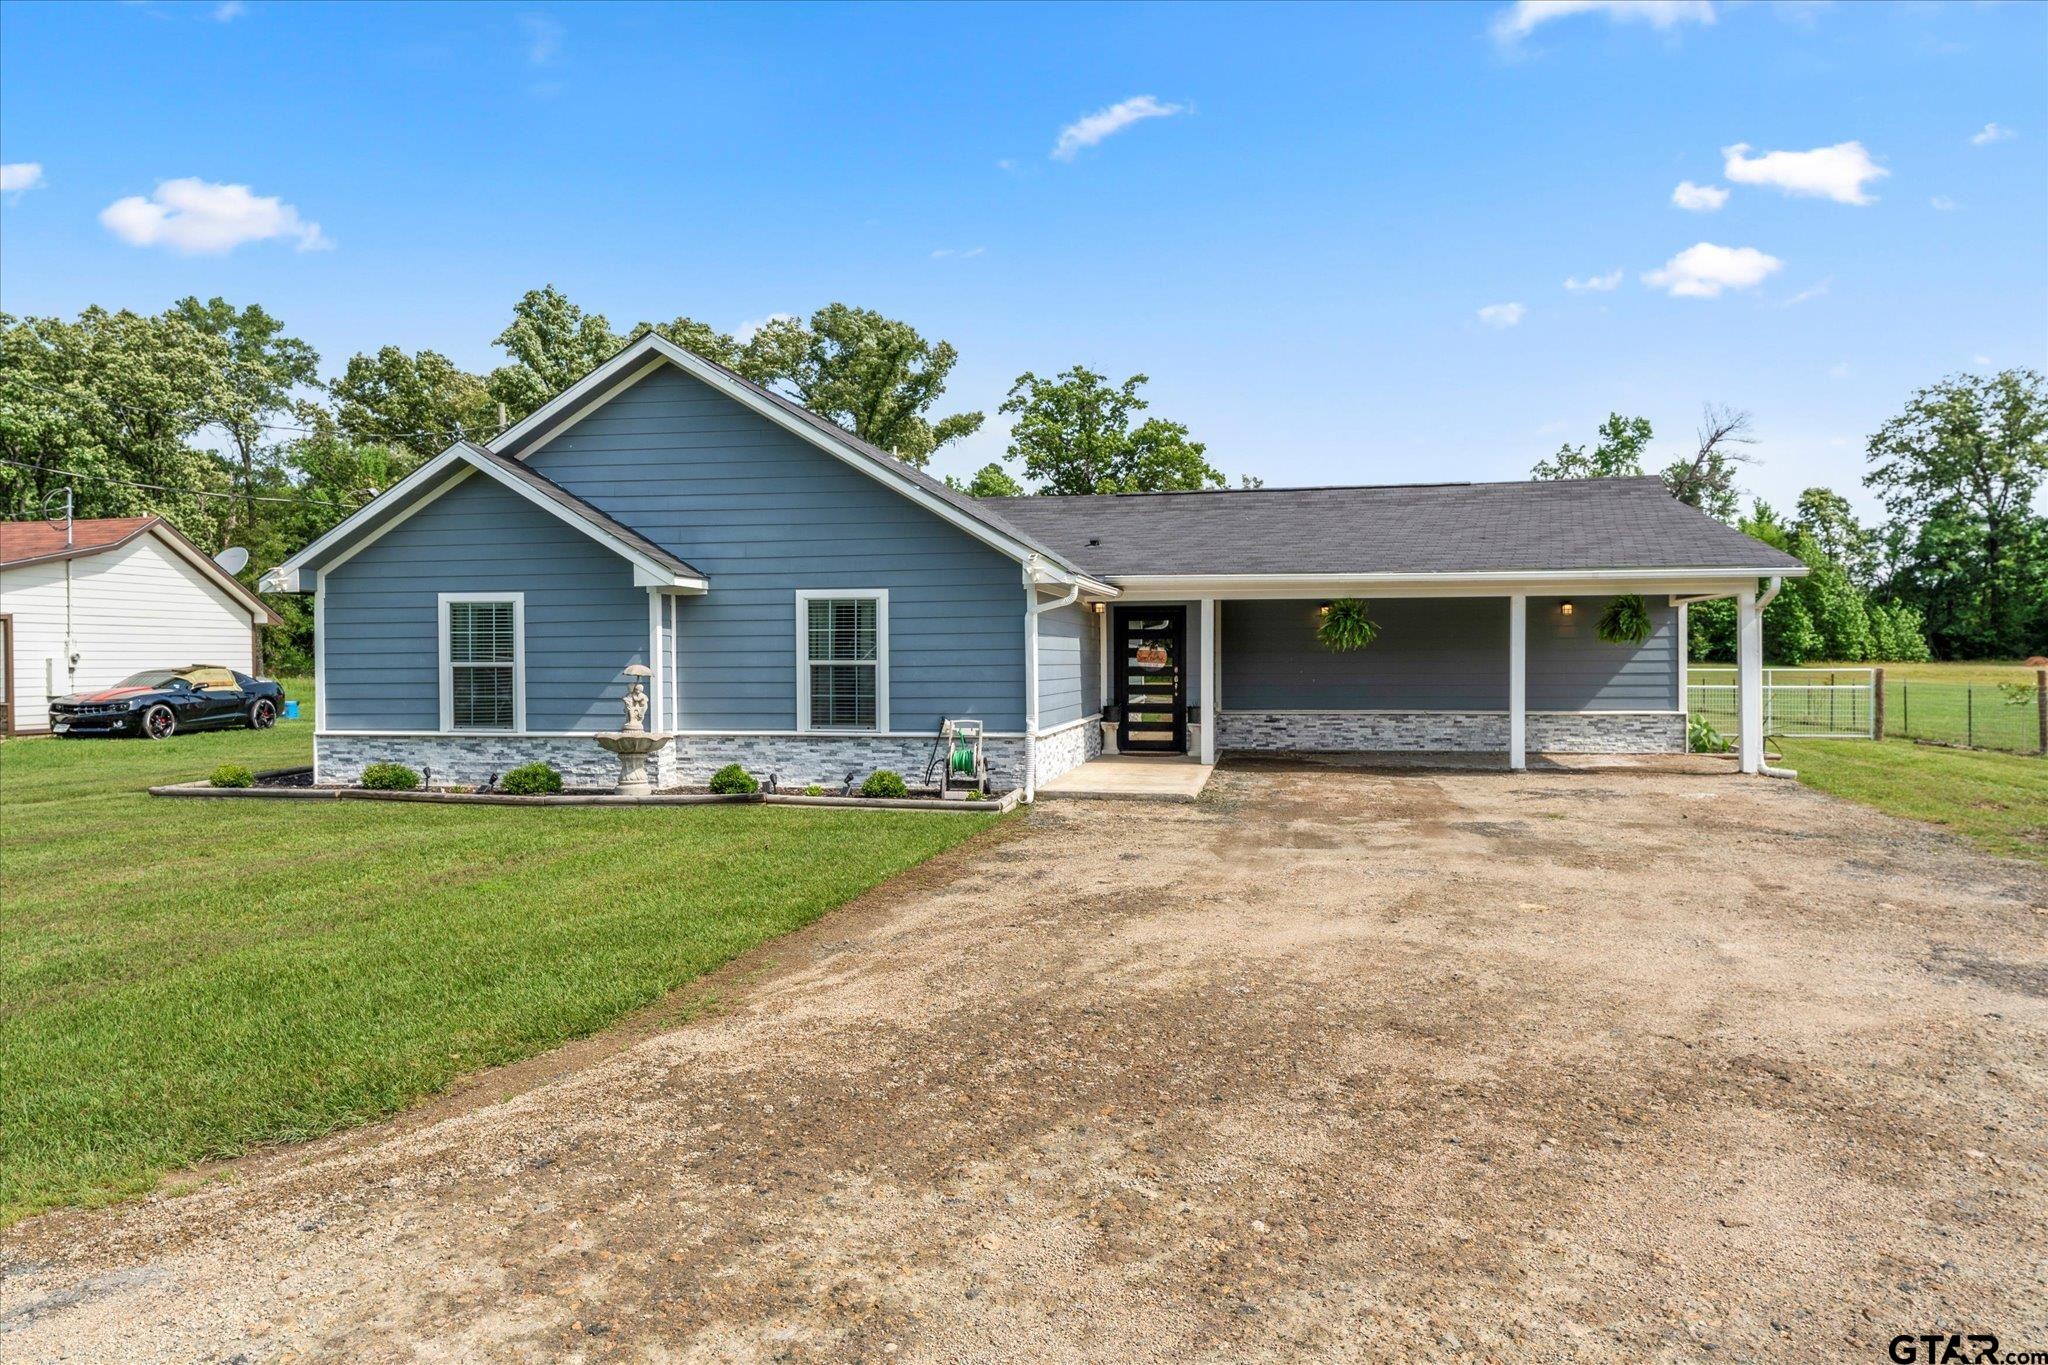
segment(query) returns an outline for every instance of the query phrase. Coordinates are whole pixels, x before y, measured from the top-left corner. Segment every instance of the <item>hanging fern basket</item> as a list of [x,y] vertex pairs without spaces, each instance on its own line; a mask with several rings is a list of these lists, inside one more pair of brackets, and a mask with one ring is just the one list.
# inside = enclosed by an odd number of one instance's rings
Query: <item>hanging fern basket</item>
[[1374,642],[1379,632],[1379,626],[1371,619],[1368,603],[1362,599],[1349,598],[1332,601],[1323,608],[1317,631],[1318,642],[1325,648],[1334,652],[1347,652],[1365,648]]
[[1613,644],[1639,645],[1648,640],[1653,631],[1653,623],[1645,599],[1639,595],[1624,595],[1611,600],[1600,617],[1596,630],[1599,640]]

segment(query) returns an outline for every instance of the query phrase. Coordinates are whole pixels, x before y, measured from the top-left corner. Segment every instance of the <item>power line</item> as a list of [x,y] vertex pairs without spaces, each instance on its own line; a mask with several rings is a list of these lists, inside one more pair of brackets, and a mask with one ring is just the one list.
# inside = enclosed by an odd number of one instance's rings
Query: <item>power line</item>
[[[203,498],[224,498],[233,500],[291,504],[335,508],[337,503],[322,499],[279,495],[251,495],[229,491],[208,490],[125,480],[106,475],[34,464],[17,460],[0,458],[0,464],[25,469],[130,488]],[[337,504],[346,507],[359,507],[362,501]]]

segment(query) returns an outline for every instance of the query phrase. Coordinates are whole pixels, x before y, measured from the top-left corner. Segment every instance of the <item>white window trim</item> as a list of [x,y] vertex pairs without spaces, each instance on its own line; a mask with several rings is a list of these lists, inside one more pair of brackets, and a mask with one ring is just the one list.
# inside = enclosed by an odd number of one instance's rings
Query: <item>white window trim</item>
[[[884,734],[890,730],[889,631],[889,594],[887,589],[820,589],[795,592],[795,647],[797,728],[799,733],[828,733],[858,735]],[[808,651],[808,605],[813,600],[841,600],[870,599],[876,601],[876,718],[874,727],[854,729],[839,727],[813,726],[811,718],[810,658]]]
[[[525,735],[527,728],[524,623],[524,593],[509,591],[483,591],[479,592],[446,592],[439,594],[437,609],[437,642],[439,686],[439,718],[441,733],[453,735]],[[514,637],[513,681],[514,723],[510,730],[455,727],[453,713],[453,665],[450,640],[451,604],[458,602],[509,602],[513,605]]]

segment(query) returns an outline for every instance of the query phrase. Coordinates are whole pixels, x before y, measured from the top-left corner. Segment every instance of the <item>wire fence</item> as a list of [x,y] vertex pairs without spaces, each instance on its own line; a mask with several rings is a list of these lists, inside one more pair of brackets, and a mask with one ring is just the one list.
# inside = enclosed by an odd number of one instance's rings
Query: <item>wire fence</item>
[[[1764,674],[1765,732],[1788,738],[1895,738],[2027,754],[2048,754],[2048,695],[2037,674],[2034,680],[1999,684],[1969,684],[1884,677],[1880,700],[1877,669],[1765,669]],[[1688,710],[1731,739],[1739,734],[1739,705],[1734,668],[1692,665],[1688,671]]]

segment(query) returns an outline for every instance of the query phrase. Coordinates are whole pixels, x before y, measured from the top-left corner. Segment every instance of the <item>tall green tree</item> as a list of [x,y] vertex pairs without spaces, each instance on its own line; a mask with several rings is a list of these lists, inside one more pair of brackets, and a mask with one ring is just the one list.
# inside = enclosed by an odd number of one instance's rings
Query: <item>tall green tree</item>
[[219,549],[223,540],[233,483],[228,465],[212,453],[194,447],[192,438],[226,406],[228,344],[180,318],[90,307],[73,319],[0,315],[0,459],[0,506],[9,520],[41,518],[53,492],[72,487],[78,517],[156,514],[168,517],[203,548]]
[[517,423],[616,353],[624,343],[602,313],[587,313],[551,284],[528,292],[515,304],[513,321],[493,340],[512,357],[511,363],[494,370],[485,381],[490,397],[505,406],[509,420]]
[[1733,522],[1738,516],[1740,492],[1736,482],[1738,465],[1754,459],[1745,449],[1756,442],[1749,413],[1711,403],[1705,405],[1694,454],[1674,460],[1660,474],[1672,496],[1721,520]]
[[959,356],[950,342],[927,340],[908,323],[835,302],[817,310],[806,323],[781,318],[764,325],[749,342],[745,359],[758,382],[773,383],[814,413],[832,420],[862,439],[921,468],[936,450],[979,429],[984,419],[980,412],[963,412],[935,419],[930,415]]
[[174,302],[167,315],[221,341],[225,348],[220,385],[216,386],[210,424],[225,432],[238,468],[243,501],[237,527],[230,528],[231,536],[258,523],[257,483],[259,466],[275,466],[278,451],[291,433],[280,429],[312,420],[321,410],[304,391],[319,387],[319,356],[309,344],[286,333],[283,323],[256,303],[238,309],[218,295],[202,303],[195,295]]
[[1793,527],[1796,533],[1811,541],[1828,560],[1840,565],[1853,581],[1867,586],[1875,572],[1876,534],[1861,525],[1847,497],[1825,487],[1812,487],[1803,491],[1798,499]]
[[2039,372],[2009,369],[1989,378],[1964,374],[1922,389],[1868,441],[1866,485],[1876,490],[1894,519],[1887,535],[1894,592],[1923,610],[1938,654],[1944,657],[2013,657],[2048,645],[2048,526],[2034,504],[2048,473],[2048,391]]
[[485,440],[496,430],[496,404],[482,378],[462,370],[446,357],[430,349],[409,354],[396,345],[386,345],[374,353],[351,356],[342,374],[328,385],[334,401],[334,421],[340,435],[353,443],[379,443],[409,452],[414,464],[438,454],[457,439]]
[[1554,480],[1642,475],[1643,458],[1653,434],[1651,422],[1643,417],[1624,417],[1618,413],[1611,413],[1598,430],[1596,442],[1590,454],[1584,445],[1563,444],[1555,456],[1538,462],[1532,470],[1532,477],[1539,480]]
[[951,475],[946,478],[947,485],[974,498],[990,498],[1022,496],[1026,490],[999,463],[991,462],[979,468],[965,483]]
[[1185,425],[1156,418],[1135,421],[1150,406],[1138,391],[1148,380],[1144,374],[1132,375],[1119,386],[1109,384],[1104,376],[1077,364],[1049,379],[1027,371],[1016,380],[1000,410],[1015,418],[1006,458],[1019,462],[1037,494],[1062,495],[1129,492],[1187,491],[1225,486],[1224,475],[1205,459],[1205,444],[1191,440]]

